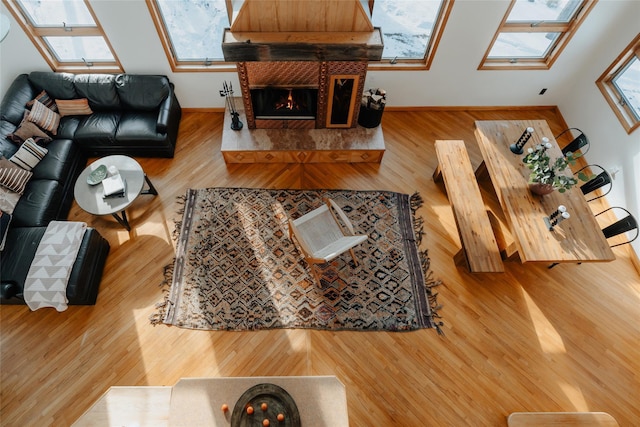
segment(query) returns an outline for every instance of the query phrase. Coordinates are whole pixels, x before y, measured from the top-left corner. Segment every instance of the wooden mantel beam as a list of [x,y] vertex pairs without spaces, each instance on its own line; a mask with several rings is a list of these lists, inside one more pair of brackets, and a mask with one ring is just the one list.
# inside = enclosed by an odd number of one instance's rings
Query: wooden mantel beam
[[381,29],[376,27],[373,32],[235,32],[225,29],[222,48],[225,61],[233,62],[254,61],[379,61],[382,57],[383,43]]

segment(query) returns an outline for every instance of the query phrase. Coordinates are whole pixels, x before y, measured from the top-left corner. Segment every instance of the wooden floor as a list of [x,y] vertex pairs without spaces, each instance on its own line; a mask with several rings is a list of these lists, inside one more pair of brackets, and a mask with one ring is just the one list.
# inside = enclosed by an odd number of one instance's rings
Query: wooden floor
[[[610,414],[623,426],[640,425],[640,278],[625,246],[615,249],[618,260],[604,264],[560,265],[549,271],[545,266],[507,262],[504,274],[473,275],[454,264],[452,257],[460,247],[448,200],[431,179],[436,162],[433,144],[436,139],[465,139],[474,168],[481,159],[472,133],[475,119],[546,119],[556,134],[565,126],[562,118],[552,109],[508,110],[386,112],[383,121],[387,149],[381,164],[334,164],[226,165],[219,151],[223,117],[222,113],[184,113],[175,159],[138,159],[159,191],[159,197],[141,196],[128,211],[133,231],[127,232],[110,217],[94,217],[73,206],[69,219],[86,221],[110,241],[111,249],[96,306],[73,306],[61,314],[47,308],[31,313],[26,306],[1,306],[1,393],[0,424],[4,426],[69,426],[112,385],[173,385],[182,377],[301,375],[336,375],[346,386],[351,426],[506,426],[506,416],[515,411],[602,411]],[[418,212],[425,220],[424,247],[429,249],[433,273],[445,283],[438,288],[444,337],[431,330],[398,333],[279,330],[255,332],[206,332],[151,325],[148,319],[162,299],[163,268],[174,257],[173,224],[179,206],[175,199],[189,188],[216,186],[311,189],[320,188],[420,192],[426,202]],[[592,201],[594,212],[601,207]]]

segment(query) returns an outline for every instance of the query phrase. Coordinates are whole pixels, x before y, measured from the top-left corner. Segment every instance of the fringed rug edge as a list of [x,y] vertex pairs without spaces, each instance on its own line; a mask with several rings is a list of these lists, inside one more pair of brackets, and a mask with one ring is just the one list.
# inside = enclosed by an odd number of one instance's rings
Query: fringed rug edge
[[[174,268],[176,259],[174,257],[171,262],[163,267],[163,280],[159,285],[163,294],[163,298],[162,301],[155,304],[155,312],[149,316],[150,323],[154,326],[161,324],[165,324],[164,320],[167,314],[167,309],[170,304],[171,284],[172,286]],[[185,195],[181,195],[176,198],[176,202],[180,207],[176,212],[176,219],[173,220],[174,226],[171,237],[173,242],[177,242],[182,225],[183,217],[185,209],[187,196]]]

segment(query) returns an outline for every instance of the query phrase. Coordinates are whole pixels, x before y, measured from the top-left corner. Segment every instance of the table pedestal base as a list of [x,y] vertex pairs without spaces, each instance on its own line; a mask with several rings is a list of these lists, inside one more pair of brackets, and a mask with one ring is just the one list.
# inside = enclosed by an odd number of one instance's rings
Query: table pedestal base
[[[123,210],[119,213],[113,213],[112,215],[117,221],[121,225],[128,231],[132,231],[126,214],[126,210]],[[146,174],[145,172],[144,178],[149,188],[145,190],[143,189],[140,194],[147,195],[158,195],[157,191]]]

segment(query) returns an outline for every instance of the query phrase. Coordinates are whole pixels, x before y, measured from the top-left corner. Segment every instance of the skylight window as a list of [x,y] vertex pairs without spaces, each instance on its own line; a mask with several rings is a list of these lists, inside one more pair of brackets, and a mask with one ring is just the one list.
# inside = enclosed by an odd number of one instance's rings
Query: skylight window
[[631,133],[640,126],[640,33],[634,40],[629,44],[597,81],[596,83],[610,106],[627,132]]
[[426,1],[404,0],[374,0],[373,5],[372,22],[374,26],[380,27],[383,35],[384,45],[381,65],[390,64],[399,64],[420,65],[429,67],[435,53],[436,47],[453,4],[453,0],[430,0]]
[[597,0],[512,0],[508,10],[479,68],[481,69],[519,68],[530,69],[541,68],[546,69],[550,68],[588,13],[595,4]]
[[54,71],[85,72],[89,71],[112,72],[119,72],[123,71],[99,23],[96,19],[87,0],[6,0],[5,3],[46,60]]
[[165,0],[147,0],[147,3],[174,71],[189,70],[196,68],[206,68],[213,65],[221,64],[228,65],[224,60],[222,49],[222,40],[225,28],[230,26],[225,0],[197,0],[187,1]]

